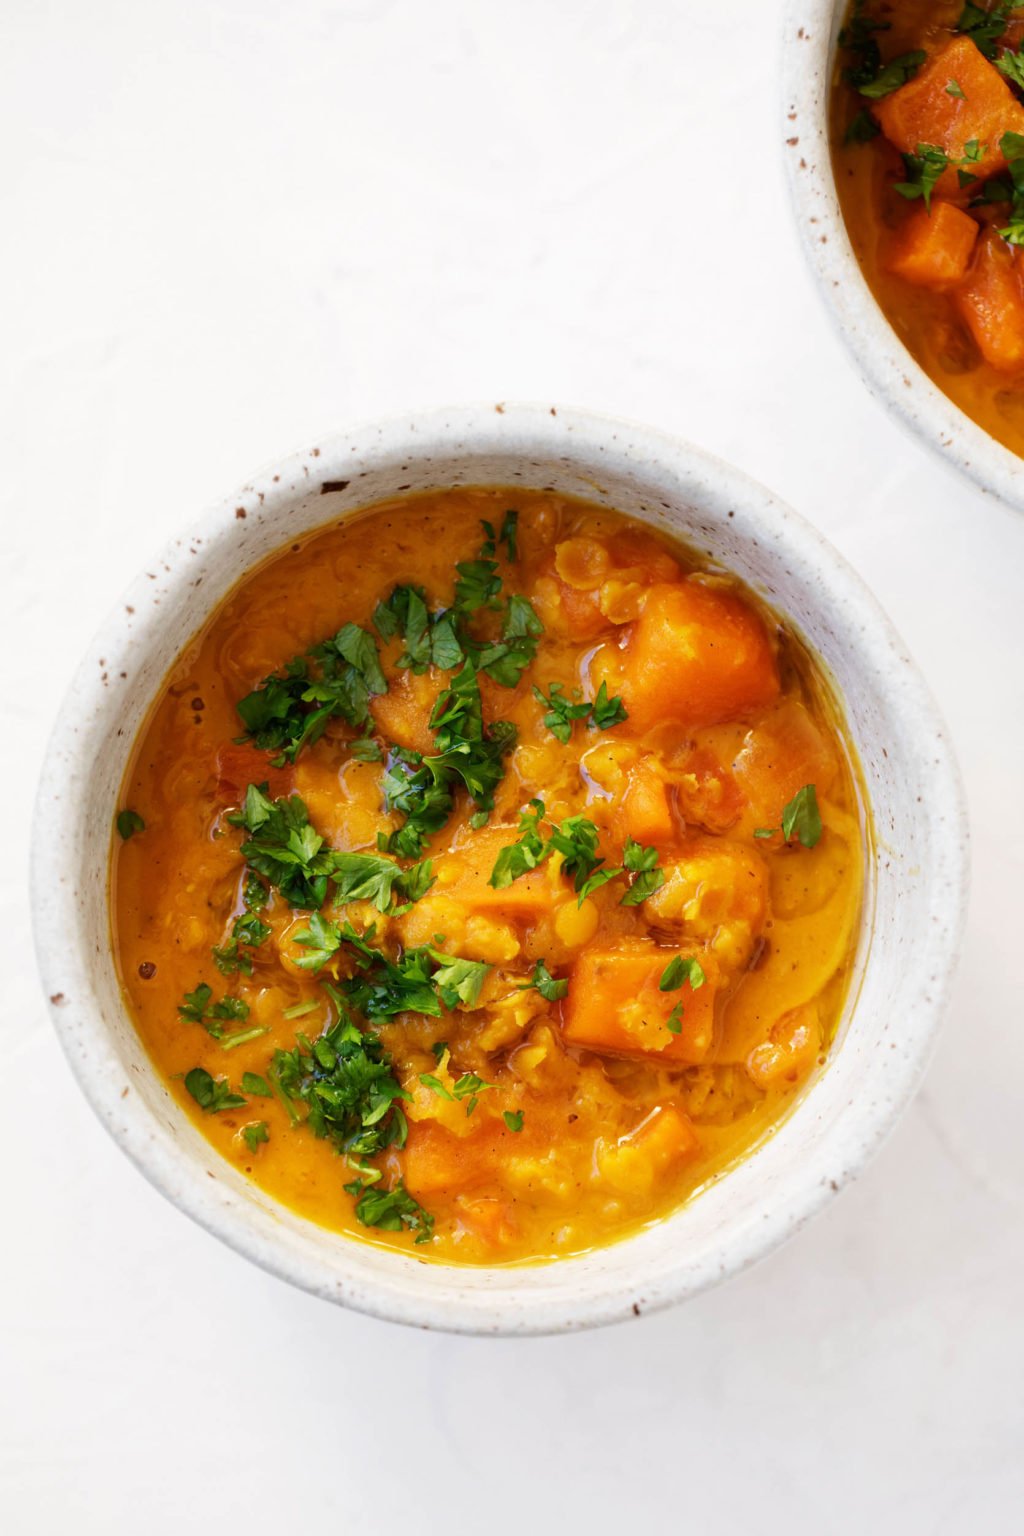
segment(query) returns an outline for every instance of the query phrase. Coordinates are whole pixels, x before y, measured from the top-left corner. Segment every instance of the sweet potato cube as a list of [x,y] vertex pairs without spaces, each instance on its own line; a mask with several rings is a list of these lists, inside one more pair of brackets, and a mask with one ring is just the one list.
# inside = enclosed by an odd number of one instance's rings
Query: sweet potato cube
[[659,773],[652,758],[644,757],[632,769],[623,803],[625,827],[628,836],[645,845],[660,845],[672,839],[675,829],[666,783]]
[[458,1137],[437,1123],[427,1122],[410,1123],[407,1143],[402,1155],[403,1180],[411,1193],[417,1197],[426,1196],[445,1191],[456,1193],[483,1181],[490,1171],[492,1150],[480,1134]]
[[564,897],[564,887],[554,883],[552,866],[546,863],[516,879],[505,888],[495,889],[489,882],[498,856],[503,848],[517,840],[516,829],[496,827],[476,832],[465,845],[435,858],[433,867],[436,883],[431,894],[449,898],[474,911],[525,917],[551,912],[557,896]]
[[719,723],[774,702],[780,687],[774,651],[764,624],[751,607],[735,593],[688,579],[680,583],[653,585],[624,655],[620,689],[633,730],[643,732],[664,721],[697,727]]
[[687,1116],[672,1106],[659,1106],[628,1135],[611,1144],[600,1143],[596,1154],[601,1177],[615,1189],[623,1193],[638,1195],[649,1194],[657,1180],[671,1167],[690,1158],[701,1149],[698,1134]]
[[954,285],[964,277],[977,239],[979,226],[970,215],[949,202],[936,200],[929,210],[921,206],[916,207],[903,224],[893,240],[886,264],[889,270],[916,285],[944,289]]
[[[1024,107],[1017,100],[1004,77],[967,36],[957,36],[930,58],[913,79],[888,96],[871,104],[887,138],[903,153],[915,154],[918,144],[936,145],[952,159],[962,159],[966,144],[976,140],[981,150],[980,157],[965,168],[981,182],[1003,170],[1006,161],[999,147],[1002,135],[1008,131],[1024,133]],[[936,191],[953,197],[960,190],[956,170],[950,166],[938,180]],[[955,82],[963,95],[950,94],[946,87]]]
[[1022,284],[1020,262],[1016,253],[994,230],[988,229],[980,237],[971,267],[965,279],[954,292],[954,301],[985,360],[996,369],[1009,372],[1024,368],[1024,288]]
[[[705,984],[694,990],[687,981],[681,988],[662,993],[658,985],[674,951],[641,944],[635,948],[589,949],[574,964],[562,1017],[563,1038],[570,1045],[583,1047],[599,1054],[651,1056],[675,1062],[698,1063],[705,1059],[713,1044],[714,1002],[718,974],[707,956],[700,957],[705,974]],[[669,1028],[669,1020],[677,1004],[681,1005],[680,1033]]]

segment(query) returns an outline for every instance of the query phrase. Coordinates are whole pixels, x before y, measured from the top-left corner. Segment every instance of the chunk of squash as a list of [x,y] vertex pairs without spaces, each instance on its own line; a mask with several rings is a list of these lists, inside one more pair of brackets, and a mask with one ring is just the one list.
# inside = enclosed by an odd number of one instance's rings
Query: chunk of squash
[[[661,992],[659,982],[674,952],[644,943],[612,950],[595,948],[583,952],[573,967],[562,1015],[563,1037],[566,1043],[602,1054],[648,1056],[677,1062],[696,1063],[705,1059],[713,1043],[717,967],[703,954],[699,956],[706,982],[695,991],[688,982],[671,992]],[[669,1029],[668,1021],[678,1003],[682,1008],[679,1034]]]
[[653,585],[626,649],[621,676],[621,691],[633,731],[645,732],[662,721],[697,726],[714,724],[772,703],[779,694],[780,686],[775,656],[767,630],[758,615],[736,594],[689,578],[679,583]]
[[651,756],[645,756],[630,770],[628,786],[623,801],[625,830],[628,836],[645,845],[661,845],[673,839],[675,828],[667,785],[658,770],[656,760]]
[[694,1156],[700,1149],[699,1137],[692,1123],[686,1115],[672,1106],[659,1106],[628,1135],[613,1143],[599,1143],[597,1154],[598,1169],[603,1179],[621,1194],[647,1195],[661,1176],[670,1168]]
[[805,784],[814,784],[819,797],[826,795],[837,775],[838,765],[834,747],[803,705],[796,700],[787,699],[747,734],[732,766],[733,780],[749,805],[753,826],[770,827],[780,824],[783,808]]
[[[901,152],[913,154],[921,143],[940,147],[952,159],[962,159],[966,144],[977,140],[981,155],[965,168],[981,182],[1003,170],[1006,162],[999,147],[1002,135],[1008,131],[1024,133],[1024,109],[1014,96],[1005,78],[967,36],[957,36],[932,56],[912,80],[871,106],[886,136]],[[960,190],[955,167],[948,168],[939,179],[935,190],[941,195],[956,196]],[[946,87],[955,81],[963,95],[950,94]]]
[[456,1193],[470,1188],[485,1180],[491,1171],[491,1161],[486,1137],[480,1133],[470,1136],[458,1137],[434,1122],[410,1122],[408,1139],[402,1154],[403,1180],[410,1193],[419,1198],[446,1191]]
[[1015,251],[991,228],[984,232],[978,242],[973,261],[965,279],[954,291],[954,301],[986,362],[1000,371],[1012,372],[1024,367],[1024,289],[1022,285],[1020,263]]
[[270,755],[247,742],[226,744],[218,750],[216,761],[217,781],[217,798],[223,805],[236,805],[242,803],[248,785],[267,783],[271,798],[285,797],[294,792],[294,772],[290,764],[278,769],[271,765]]
[[935,200],[929,211],[922,206],[915,207],[894,237],[887,256],[886,265],[891,272],[916,285],[942,290],[954,285],[964,277],[978,236],[979,226],[970,215],[947,201]]
[[488,883],[502,848],[517,841],[518,831],[511,827],[494,827],[473,832],[463,845],[435,858],[433,867],[436,883],[431,894],[452,900],[468,910],[526,918],[552,911],[557,899],[564,899],[565,881],[559,879],[555,866],[549,862],[515,880],[504,889],[496,889]]

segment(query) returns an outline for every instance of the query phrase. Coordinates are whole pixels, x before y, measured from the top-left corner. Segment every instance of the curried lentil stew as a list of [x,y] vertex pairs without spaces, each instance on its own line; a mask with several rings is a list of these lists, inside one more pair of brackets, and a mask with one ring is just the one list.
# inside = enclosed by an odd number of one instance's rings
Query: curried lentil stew
[[966,3],[962,0],[855,0],[841,34],[832,99],[832,135],[837,189],[851,243],[873,293],[896,332],[926,373],[965,413],[1011,450],[1024,454],[1024,124],[1024,5]]
[[735,578],[618,514],[552,493],[481,487],[406,497],[305,537],[273,556],[235,587],[170,672],[132,754],[113,837],[111,903],[115,955],[130,1012],[163,1080],[220,1153],[280,1200],[318,1223],[443,1261],[493,1264],[552,1258],[605,1244],[669,1212],[771,1132],[831,1046],[849,986],[863,894],[865,833],[854,763],[828,679],[796,635]]

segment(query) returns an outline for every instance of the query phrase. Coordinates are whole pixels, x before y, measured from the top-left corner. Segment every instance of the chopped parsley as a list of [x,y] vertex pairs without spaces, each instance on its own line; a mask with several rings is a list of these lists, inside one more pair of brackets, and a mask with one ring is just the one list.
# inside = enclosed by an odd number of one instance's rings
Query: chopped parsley
[[403,870],[394,860],[378,854],[352,853],[335,853],[334,858],[334,871],[331,878],[338,885],[337,902],[370,901],[382,914],[394,910],[395,894],[411,902],[420,899],[434,882],[430,860],[413,865],[409,870]]
[[599,830],[593,821],[583,815],[572,816],[557,824],[550,823],[550,833],[545,837],[540,830],[546,813],[543,801],[535,798],[519,818],[519,839],[499,851],[489,882],[496,889],[506,888],[516,879],[536,868],[554,852],[562,854],[562,871],[572,880],[581,907],[586,897],[603,885],[626,874],[636,876],[620,904],[637,905],[659,888],[665,881],[664,872],[657,867],[658,854],[655,848],[645,848],[628,838],[623,849],[622,867],[607,865],[599,850]]
[[248,1071],[243,1073],[241,1080],[241,1088],[244,1094],[259,1097],[273,1097],[273,1091],[265,1079],[258,1074]]
[[1006,49],[996,61],[996,66],[1009,81],[1020,90],[1024,91],[1024,49],[1016,52]]
[[245,1106],[247,1100],[242,1095],[232,1092],[226,1078],[214,1079],[208,1071],[198,1066],[191,1069],[184,1077],[184,1086],[193,1099],[205,1112],[214,1113]]
[[185,993],[183,1002],[178,1008],[178,1014],[183,1021],[202,1025],[212,1037],[219,1040],[224,1037],[223,1023],[228,1022],[243,1022],[248,1018],[249,1010],[248,1004],[236,997],[227,995],[215,1004],[212,1000],[212,989],[207,983],[201,983],[191,992]]
[[[822,835],[822,824],[814,783],[801,788],[787,804],[782,812],[781,829],[784,839],[788,844],[795,836],[805,848],[814,848]],[[753,835],[758,838],[772,838],[779,828],[756,828]]]
[[363,1225],[397,1233],[405,1228],[416,1232],[416,1244],[430,1241],[433,1235],[434,1219],[406,1190],[401,1180],[391,1190],[375,1189],[362,1178],[345,1185],[345,1190],[355,1198],[355,1215]]
[[552,683],[548,696],[536,685],[533,689],[534,696],[547,710],[543,718],[543,724],[563,744],[569,743],[574,722],[578,720],[586,720],[591,728],[608,729],[628,718],[627,713],[620,697],[609,698],[606,683],[602,682],[596,697],[592,702],[573,702],[565,693],[562,684]]
[[954,31],[968,35],[987,59],[996,60],[999,49],[998,45],[1006,30],[1010,17],[1022,9],[1022,5],[1011,3],[998,3],[987,9],[968,0],[963,9],[954,27]]
[[310,823],[304,802],[297,796],[273,800],[268,797],[265,786],[249,784],[241,811],[227,817],[232,824],[243,827],[249,835],[240,850],[252,870],[277,889],[291,906],[306,909],[320,908],[326,898],[328,877],[333,873],[335,856]]
[[255,1153],[259,1145],[269,1142],[269,1128],[266,1121],[253,1122],[243,1127],[241,1133],[250,1151]]
[[523,1128],[525,1115],[523,1109],[515,1111],[503,1111],[503,1117],[504,1123],[510,1132],[517,1133],[521,1132]]
[[955,98],[965,100],[967,96],[957,80],[951,79],[945,87],[945,93]]
[[703,969],[695,956],[685,956],[680,954],[673,957],[664,968],[659,983],[659,990],[663,992],[676,990],[688,983],[693,991],[704,984],[706,977]]
[[909,201],[921,197],[925,208],[930,211],[931,198],[936,185],[943,173],[955,163],[940,146],[921,143],[917,145],[915,154],[906,153],[902,154],[907,180],[894,184],[894,190]]
[[116,828],[122,840],[127,841],[136,833],[145,830],[145,822],[140,814],[129,808],[125,808],[118,813],[116,819]]
[[852,119],[848,125],[844,137],[844,143],[848,145],[856,143],[868,143],[878,136],[881,131],[880,125],[867,109],[861,109]]
[[318,740],[332,718],[340,718],[356,728],[370,724],[369,699],[388,690],[373,637],[354,623],[347,623],[331,638],[312,648],[304,657],[293,658],[282,673],[269,676],[251,693],[239,700],[236,707],[246,729],[242,738],[273,754],[271,760],[276,766],[295,761],[302,748]]
[[926,59],[925,51],[915,50],[901,55],[883,64],[876,34],[889,29],[890,24],[864,15],[864,0],[855,0],[852,16],[839,35],[839,45],[850,55],[850,62],[843,72],[843,78],[862,95],[870,99],[880,99],[907,83],[917,72]]
[[225,945],[212,947],[212,955],[217,969],[225,976],[237,974],[252,975],[253,965],[251,950],[260,946],[273,931],[253,911],[237,918],[232,928],[231,936]]
[[568,978],[554,978],[543,960],[538,960],[528,982],[524,983],[520,990],[536,989],[546,1001],[556,1001],[566,996],[569,986]]

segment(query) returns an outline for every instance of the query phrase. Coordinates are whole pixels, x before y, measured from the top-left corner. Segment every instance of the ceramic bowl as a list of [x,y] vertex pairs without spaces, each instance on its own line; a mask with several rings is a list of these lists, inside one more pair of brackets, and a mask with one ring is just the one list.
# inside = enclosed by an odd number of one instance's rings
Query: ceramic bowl
[[848,0],[789,0],[783,46],[784,153],[803,246],[829,313],[867,387],[905,427],[984,490],[1024,512],[1024,461],[981,428],[932,382],[897,336],[866,282],[849,239],[837,196],[828,132],[829,97],[839,33],[848,9]]
[[[84,659],[60,712],[39,792],[34,836],[33,905],[39,962],[55,1025],[82,1089],[113,1137],[159,1190],[204,1227],[265,1268],[327,1299],[405,1323],[478,1333],[521,1334],[568,1330],[629,1317],[691,1296],[754,1262],[792,1233],[860,1169],[914,1091],[942,1012],[960,939],[966,887],[966,828],[958,776],[945,729],[911,660],[866,587],[818,533],[759,486],[695,448],[643,427],[554,408],[498,406],[460,409],[402,419],[332,436],[266,470],[173,543],[124,596]],[[219,1157],[161,1084],[126,1013],[112,962],[106,874],[118,791],[134,738],[172,661],[240,577],[287,541],[386,497],[455,485],[489,483],[555,489],[610,506],[684,540],[739,575],[789,618],[825,662],[844,701],[877,833],[851,999],[828,1064],[774,1135],[677,1213],[606,1249],[546,1264],[499,1268],[446,1267],[321,1229],[278,1204]]]

